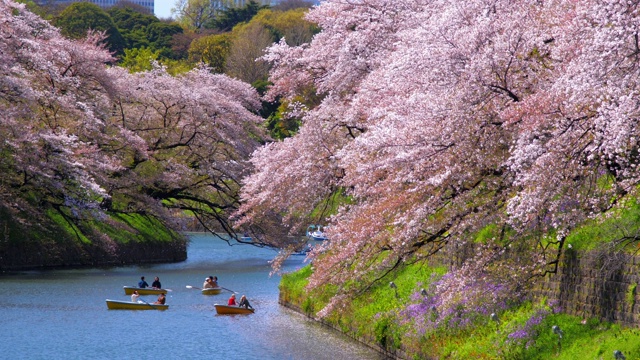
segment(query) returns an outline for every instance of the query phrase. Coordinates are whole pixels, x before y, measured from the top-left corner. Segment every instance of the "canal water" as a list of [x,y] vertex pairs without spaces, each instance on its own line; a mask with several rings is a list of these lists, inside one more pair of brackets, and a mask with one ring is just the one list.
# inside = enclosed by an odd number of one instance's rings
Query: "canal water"
[[[276,253],[272,250],[243,245],[232,246],[209,235],[191,234],[187,260],[181,263],[89,269],[33,271],[0,274],[0,359],[286,359],[334,360],[383,359],[378,353],[346,337],[283,307],[278,304],[279,275],[268,276],[271,269],[268,262]],[[130,297],[124,294],[123,286],[136,286],[140,276],[144,276],[149,284],[158,275],[164,288],[171,289],[167,297],[168,311],[107,310],[105,299],[129,301]],[[256,312],[250,315],[216,315],[213,304],[226,302],[231,292],[224,291],[220,295],[206,296],[188,286],[202,287],[205,276],[218,276],[220,285],[241,295],[246,294]],[[304,267],[304,256],[294,256],[282,267],[285,272]],[[156,296],[151,295],[142,297],[149,302],[155,301]]]

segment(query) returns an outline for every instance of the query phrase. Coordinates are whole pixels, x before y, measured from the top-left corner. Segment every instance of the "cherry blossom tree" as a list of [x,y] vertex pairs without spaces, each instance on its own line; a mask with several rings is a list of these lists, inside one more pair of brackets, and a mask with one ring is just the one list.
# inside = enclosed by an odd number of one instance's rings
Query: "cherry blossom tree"
[[0,5],[0,110],[0,169],[0,193],[1,205],[35,215],[50,207],[57,209],[72,222],[84,219],[104,219],[104,213],[135,213],[155,217],[171,229],[182,230],[176,217],[188,209],[208,230],[232,230],[227,216],[238,207],[238,183],[247,170],[246,160],[264,137],[256,112],[260,105],[258,95],[249,85],[222,75],[215,75],[203,67],[173,78],[159,65],[150,71],[130,74],[126,69],[108,66],[114,59],[101,44],[105,34],[91,33],[82,40],[68,40],[61,36],[59,30],[13,1],[1,0]]
[[68,206],[74,209],[95,208],[97,199],[105,195],[105,189],[100,185],[101,175],[118,168],[118,162],[108,154],[99,151],[98,143],[105,138],[103,116],[105,109],[109,109],[109,98],[111,84],[104,65],[113,60],[112,56],[98,44],[104,39],[102,35],[94,33],[82,40],[72,41],[64,39],[57,30],[36,15],[25,10],[23,6],[10,1],[1,1],[0,6],[2,34],[0,44],[2,54],[0,103],[2,107],[0,126],[3,141],[1,145],[3,156],[3,195],[10,199],[8,203],[19,203],[21,197],[15,195],[33,192],[41,194],[42,198],[56,206]]
[[112,190],[126,196],[127,211],[147,211],[150,202],[156,205],[156,213],[161,213],[161,207],[169,211],[168,217],[175,211],[189,211],[209,230],[224,230],[233,232],[225,217],[238,206],[237,194],[240,179],[247,170],[246,160],[264,136],[263,132],[258,126],[262,119],[248,110],[258,110],[260,103],[256,93],[249,85],[220,74],[213,74],[209,68],[202,67],[185,74],[174,77],[167,74],[164,68],[158,67],[151,71],[131,75],[125,69],[117,68],[110,69],[116,84],[115,116],[112,123],[114,127],[120,126],[131,136],[124,143],[130,146],[115,150],[122,159],[126,169],[109,185]]
[[[344,191],[348,201],[330,218],[329,241],[312,253],[314,270],[309,286],[340,285],[337,301],[350,291],[362,290],[406,261],[422,261],[445,246],[456,247],[471,239],[471,235],[492,223],[518,232],[507,238],[501,230],[494,240],[496,246],[523,242],[521,248],[541,254],[514,258],[532,275],[552,271],[557,262],[567,232],[585,219],[606,212],[635,190],[638,184],[636,100],[637,74],[637,5],[611,1],[478,0],[465,2],[435,1],[327,0],[309,12],[308,19],[323,28],[310,44],[294,47],[279,42],[265,58],[273,63],[271,96],[294,97],[312,85],[324,99],[317,107],[303,110],[303,123],[297,136],[264,147],[253,157],[256,172],[246,180],[241,211],[245,222],[260,222],[273,212],[280,214],[285,226],[295,232],[309,222],[309,214],[338,191]],[[538,243],[537,233],[558,235],[553,254]]]

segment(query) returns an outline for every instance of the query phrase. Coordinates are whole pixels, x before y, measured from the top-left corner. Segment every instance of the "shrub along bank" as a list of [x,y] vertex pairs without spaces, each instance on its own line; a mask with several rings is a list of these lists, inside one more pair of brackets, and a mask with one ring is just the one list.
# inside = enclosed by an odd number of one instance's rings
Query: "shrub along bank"
[[[374,286],[367,292],[352,299],[351,303],[321,320],[326,324],[385,353],[389,356],[404,359],[542,359],[615,359],[614,352],[618,351],[628,359],[640,359],[640,330],[602,321],[595,318],[586,319],[565,314],[558,305],[545,299],[523,301],[509,304],[497,313],[479,315],[466,322],[456,321],[455,315],[438,322],[439,326],[432,326],[440,315],[432,312],[432,308],[417,306],[424,295],[421,290],[440,278],[446,272],[445,268],[414,264],[406,266],[391,278]],[[280,286],[280,300],[283,305],[292,307],[312,317],[325,306],[335,290],[329,287],[308,292],[305,288],[313,267],[307,266],[300,270],[283,276]],[[391,287],[389,281],[393,281],[395,288]],[[429,319],[426,321],[414,321],[417,319]]]

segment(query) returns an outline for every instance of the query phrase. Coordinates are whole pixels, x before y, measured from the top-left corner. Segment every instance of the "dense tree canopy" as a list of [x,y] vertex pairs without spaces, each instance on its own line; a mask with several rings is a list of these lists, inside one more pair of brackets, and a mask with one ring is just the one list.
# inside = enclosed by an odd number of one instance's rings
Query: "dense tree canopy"
[[125,42],[110,16],[102,9],[98,6],[94,4],[86,2],[80,2],[71,4],[67,7],[56,17],[54,22],[55,26],[61,29],[62,34],[72,39],[84,38],[89,30],[106,32],[107,37],[108,48],[118,54],[122,52],[125,46]]
[[[290,106],[292,115],[304,115],[298,135],[262,148],[252,158],[256,171],[245,184],[241,213],[245,222],[272,222],[275,213],[293,233],[318,220],[307,217],[340,190],[345,192],[345,203],[330,219],[330,240],[312,254],[314,271],[309,286],[336,284],[342,289],[335,301],[345,299],[342,295],[365,287],[404,261],[423,259],[444,246],[464,244],[474,232],[497,223],[496,246],[526,242],[527,256],[513,257],[511,266],[495,267],[493,276],[486,263],[467,274],[499,277],[509,285],[510,276],[497,270],[509,268],[509,273],[538,273],[554,265],[568,229],[617,205],[627,196],[636,196],[640,175],[638,168],[638,60],[638,4],[611,0],[595,1],[480,0],[463,2],[403,0],[399,1],[367,0],[350,2],[327,0],[311,10],[307,18],[323,29],[308,46],[274,45],[266,58],[273,63],[271,96],[294,97],[312,87],[323,97],[318,107]],[[537,238],[526,234],[554,234],[558,240],[553,253],[545,253]],[[507,238],[505,228],[518,232]]]
[[177,23],[169,23],[161,21],[153,15],[142,13],[130,7],[122,6],[108,8],[108,13],[111,17],[115,25],[122,35],[126,49],[138,49],[143,47],[147,47],[154,51],[158,52],[161,58],[175,59],[179,57],[172,49],[174,36],[178,34],[182,34],[183,30]]
[[193,40],[190,45],[189,50],[189,60],[193,62],[203,62],[212,68],[215,72],[224,73],[225,64],[231,45],[231,34],[227,33],[215,34],[202,37]]
[[159,21],[155,16],[149,14],[145,14],[128,7],[110,7],[107,11],[124,39],[125,47],[130,49],[132,48],[149,47],[150,45],[146,30],[148,26]]
[[306,20],[305,15],[308,9],[300,8],[288,10],[287,11],[266,9],[262,10],[255,16],[251,19],[250,23],[258,23],[267,28],[272,34],[275,41],[285,38],[288,45],[293,46],[298,46],[310,42],[313,37],[320,30],[315,24]]

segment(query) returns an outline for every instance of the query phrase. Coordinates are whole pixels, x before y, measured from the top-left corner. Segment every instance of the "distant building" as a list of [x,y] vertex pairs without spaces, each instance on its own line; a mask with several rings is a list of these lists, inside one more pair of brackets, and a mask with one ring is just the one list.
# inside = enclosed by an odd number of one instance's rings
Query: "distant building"
[[35,1],[41,4],[45,4],[66,5],[77,2],[87,2],[95,4],[103,8],[108,8],[113,6],[120,2],[126,2],[142,6],[146,9],[152,14],[154,14],[154,0],[96,0],[41,0],[39,1]]

